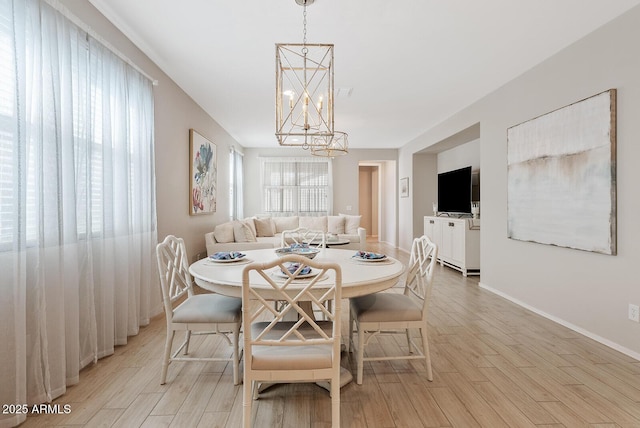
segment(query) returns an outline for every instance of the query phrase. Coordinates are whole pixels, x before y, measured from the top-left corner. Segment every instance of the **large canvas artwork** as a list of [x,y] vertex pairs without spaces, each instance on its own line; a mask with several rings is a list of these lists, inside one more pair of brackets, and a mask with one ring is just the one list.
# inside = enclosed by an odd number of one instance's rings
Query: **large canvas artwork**
[[616,255],[616,90],[612,89],[551,112],[508,129],[508,237],[513,239]]
[[190,215],[214,213],[216,209],[217,171],[216,146],[210,141],[191,128],[189,132],[190,148]]

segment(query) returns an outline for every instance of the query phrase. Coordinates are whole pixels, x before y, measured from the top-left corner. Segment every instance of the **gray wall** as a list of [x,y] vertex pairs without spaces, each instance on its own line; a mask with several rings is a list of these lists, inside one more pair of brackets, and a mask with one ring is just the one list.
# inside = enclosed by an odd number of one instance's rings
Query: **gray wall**
[[[159,84],[154,87],[156,174],[158,239],[162,240],[168,233],[185,238],[188,253],[192,259],[199,253],[205,251],[204,233],[213,229],[214,224],[229,220],[229,184],[228,179],[229,147],[234,144],[241,150],[240,146],[179,87],[97,10],[87,1],[62,0],[65,6],[104,39],[125,55],[148,74],[158,80]],[[217,145],[218,189],[217,210],[216,214],[189,216],[189,128],[194,129]]]
[[[413,209],[413,229],[409,240],[424,235],[424,222],[423,217],[426,215],[433,215],[433,203],[437,201],[437,178],[438,158],[436,154],[426,153],[418,153],[413,156],[412,177],[410,180],[410,198],[401,198],[401,203],[407,205],[411,202]],[[410,246],[404,248],[408,250]],[[407,174],[401,174],[402,177]]]
[[[640,56],[629,53],[637,52],[637,42],[640,38],[640,7],[636,7],[513,81],[456,114],[403,147],[399,156],[399,176],[414,175],[412,159],[415,153],[435,145],[475,123],[480,123],[480,142],[482,213],[481,246],[481,284],[495,292],[640,359],[640,324],[627,320],[628,303],[640,304],[640,289],[637,276],[637,262],[640,258],[640,223],[637,219],[640,208],[637,185],[640,180],[640,169],[636,166],[640,155],[640,78]],[[506,129],[514,125],[601,92],[610,88],[617,88],[617,198],[618,256],[611,256],[507,239],[507,200]],[[400,203],[400,245],[407,249],[411,241],[412,207]]]

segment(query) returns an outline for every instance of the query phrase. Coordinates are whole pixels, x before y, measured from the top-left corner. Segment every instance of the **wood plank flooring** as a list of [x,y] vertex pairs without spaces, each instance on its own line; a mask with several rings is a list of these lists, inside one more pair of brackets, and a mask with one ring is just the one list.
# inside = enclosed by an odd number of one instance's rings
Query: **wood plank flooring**
[[[422,362],[370,362],[366,364],[363,385],[350,384],[341,389],[341,426],[346,427],[540,427],[640,427],[640,362],[515,305],[478,287],[478,277],[465,278],[453,269],[437,266],[429,323],[434,382],[427,382]],[[71,413],[58,415],[31,415],[21,427],[241,427],[242,386],[233,386],[231,366],[225,363],[174,363],[170,366],[167,385],[159,385],[160,362],[165,334],[164,316],[159,316],[113,355],[82,371],[80,381],[53,403],[71,406]],[[253,406],[255,427],[330,427],[330,395],[314,384],[290,384],[276,386],[264,392]],[[194,354],[230,354],[230,348],[217,337],[194,337],[192,348]],[[407,345],[402,335],[381,337],[364,351],[371,355],[382,354]],[[370,243],[369,250],[385,252],[406,262],[409,255],[384,244]],[[355,357],[343,354],[343,365],[355,372]]]

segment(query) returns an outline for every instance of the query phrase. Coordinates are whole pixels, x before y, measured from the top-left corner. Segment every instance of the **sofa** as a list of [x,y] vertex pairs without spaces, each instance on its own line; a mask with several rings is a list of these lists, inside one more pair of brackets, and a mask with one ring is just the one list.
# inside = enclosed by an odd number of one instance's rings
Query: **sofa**
[[284,230],[291,230],[302,227],[312,230],[318,230],[335,235],[340,239],[348,239],[351,243],[337,246],[334,248],[350,249],[366,251],[366,229],[360,226],[361,216],[340,214],[336,216],[316,216],[312,217],[298,216],[272,217],[254,217],[223,223],[216,226],[213,231],[205,234],[205,242],[208,255],[223,251],[239,251],[257,249],[277,248],[281,246],[281,235]]

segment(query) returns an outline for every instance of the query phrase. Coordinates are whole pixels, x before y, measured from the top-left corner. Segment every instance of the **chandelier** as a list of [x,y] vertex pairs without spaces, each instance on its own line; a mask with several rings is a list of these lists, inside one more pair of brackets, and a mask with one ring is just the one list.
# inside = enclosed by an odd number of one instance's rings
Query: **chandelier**
[[276,44],[276,136],[281,146],[300,146],[308,148],[316,144],[328,144],[327,138],[334,136],[334,103],[333,44],[308,44],[306,40],[306,6],[312,4],[314,0],[296,0],[296,3],[303,6],[303,42],[299,44]]
[[316,137],[314,143],[310,147],[311,154],[317,156],[321,156],[333,158],[336,156],[344,155],[348,153],[348,134],[340,131],[335,131],[333,136],[329,137]]

